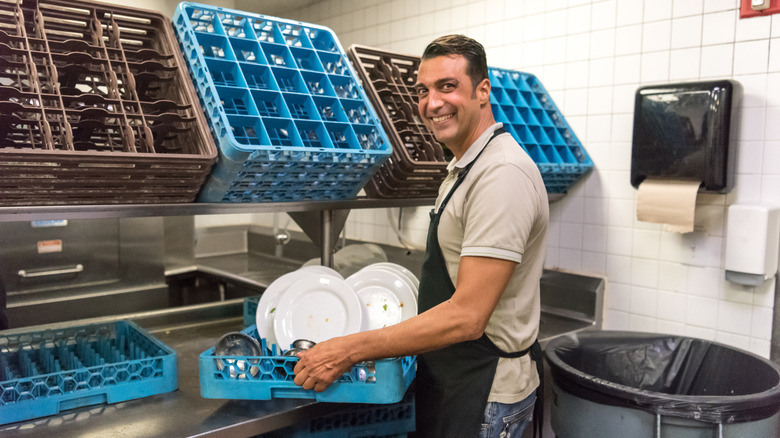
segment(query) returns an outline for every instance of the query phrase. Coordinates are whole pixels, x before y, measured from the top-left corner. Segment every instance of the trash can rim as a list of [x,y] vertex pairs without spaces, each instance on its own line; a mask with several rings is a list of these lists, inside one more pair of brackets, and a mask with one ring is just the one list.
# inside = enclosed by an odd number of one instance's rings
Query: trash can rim
[[[747,421],[760,417],[764,419],[780,410],[780,365],[748,351],[740,350],[728,345],[704,339],[672,334],[602,330],[564,335],[551,340],[546,346],[544,353],[551,370],[553,382],[563,390],[588,398],[588,391],[594,392],[594,398],[607,404],[626,405],[647,409],[653,412],[717,423]],[[673,394],[633,387],[609,381],[583,372],[564,362],[557,353],[557,348],[590,339],[607,340],[611,338],[618,339],[634,338],[638,340],[660,338],[664,337],[697,340],[734,351],[751,357],[772,368],[778,374],[778,380],[775,385],[762,391],[749,394],[708,396]]]

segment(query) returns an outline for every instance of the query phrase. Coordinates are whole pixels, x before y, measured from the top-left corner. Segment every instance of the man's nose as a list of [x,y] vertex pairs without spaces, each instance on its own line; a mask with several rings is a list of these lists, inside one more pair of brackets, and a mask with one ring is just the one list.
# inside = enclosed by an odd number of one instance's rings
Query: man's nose
[[439,95],[438,96],[438,92],[431,90],[433,91],[429,91],[427,98],[427,106],[432,109],[436,109],[442,106],[443,105],[443,101]]

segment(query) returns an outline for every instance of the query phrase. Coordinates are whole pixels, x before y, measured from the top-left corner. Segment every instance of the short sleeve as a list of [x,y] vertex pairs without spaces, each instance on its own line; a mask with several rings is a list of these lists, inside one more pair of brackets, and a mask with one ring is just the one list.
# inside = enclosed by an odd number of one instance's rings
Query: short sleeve
[[471,185],[463,206],[463,220],[464,232],[461,256],[482,256],[498,258],[520,262],[533,226],[539,213],[539,198],[531,178],[517,165],[505,162],[494,164],[482,170]]

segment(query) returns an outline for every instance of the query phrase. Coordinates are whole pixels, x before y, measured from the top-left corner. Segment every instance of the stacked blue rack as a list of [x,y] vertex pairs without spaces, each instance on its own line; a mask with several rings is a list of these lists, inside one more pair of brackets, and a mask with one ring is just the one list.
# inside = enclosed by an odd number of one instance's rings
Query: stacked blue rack
[[326,27],[183,1],[174,14],[174,27],[220,152],[218,162],[198,197],[200,202],[272,202],[346,199],[354,197],[392,153],[391,145],[335,34]]
[[68,409],[106,403],[114,403],[172,391],[178,387],[177,353],[129,320],[114,323],[98,324],[0,335],[0,425],[55,414]]
[[501,122],[536,163],[541,173],[548,193],[565,193],[572,185],[593,168],[593,163],[579,140],[538,79],[532,74],[510,70],[490,67],[489,74],[492,87],[491,96],[491,104],[496,122]]
[[369,437],[380,438],[403,438],[416,430],[415,403],[414,393],[409,391],[401,402],[387,405],[377,405],[357,404],[335,413],[327,415],[261,436],[265,438],[283,437],[288,438],[363,438]]

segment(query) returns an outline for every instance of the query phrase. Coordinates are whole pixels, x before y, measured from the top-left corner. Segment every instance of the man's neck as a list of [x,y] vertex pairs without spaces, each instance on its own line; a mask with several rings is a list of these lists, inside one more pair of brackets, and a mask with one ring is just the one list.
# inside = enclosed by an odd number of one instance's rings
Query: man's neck
[[445,144],[453,153],[456,159],[456,161],[461,159],[469,149],[485,131],[495,124],[495,121],[491,113],[490,117],[484,118],[470,136],[462,143],[455,145]]

